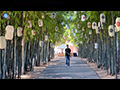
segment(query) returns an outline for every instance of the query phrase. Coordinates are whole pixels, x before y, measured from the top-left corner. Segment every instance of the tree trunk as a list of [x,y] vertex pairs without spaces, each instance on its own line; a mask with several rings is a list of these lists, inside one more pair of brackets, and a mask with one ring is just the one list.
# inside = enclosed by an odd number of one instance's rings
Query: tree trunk
[[6,66],[6,48],[3,53],[4,53],[4,57],[3,68],[3,74],[2,79],[5,79],[6,71],[7,67]]

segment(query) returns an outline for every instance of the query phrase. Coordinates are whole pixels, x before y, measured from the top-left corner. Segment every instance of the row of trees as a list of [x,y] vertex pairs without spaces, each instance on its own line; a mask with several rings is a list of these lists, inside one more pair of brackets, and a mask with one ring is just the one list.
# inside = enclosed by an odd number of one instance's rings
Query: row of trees
[[[41,64],[46,63],[50,61],[50,57],[53,58],[54,56],[54,45],[59,44],[59,45],[68,41],[72,43],[74,43],[74,45],[78,47],[78,54],[80,57],[87,58],[88,61],[96,63],[98,68],[106,69],[107,73],[108,74],[117,76],[119,72],[119,62],[120,58],[119,53],[120,44],[119,32],[115,32],[115,36],[114,37],[110,37],[108,33],[108,29],[109,25],[114,25],[115,23],[116,18],[120,15],[120,11],[2,11],[1,10],[0,15],[7,12],[10,17],[9,19],[6,19],[1,16],[0,21],[0,35],[4,37],[6,33],[5,29],[7,25],[12,25],[14,28],[13,40],[7,40],[6,38],[6,48],[4,49],[0,49],[0,79],[2,79],[9,78],[7,79],[16,78],[20,78],[21,74],[23,74],[29,71],[34,70],[34,66],[38,66]],[[99,34],[96,34],[96,30],[92,29],[93,28],[88,28],[88,22],[94,22],[98,23],[100,20],[100,13],[104,13],[106,17],[106,20],[101,29]],[[23,33],[21,37],[20,38],[17,34],[17,29],[18,27],[22,27]],[[43,25],[39,26],[38,20],[43,20]],[[85,15],[85,21],[81,21],[82,15]],[[95,43],[97,43],[98,47],[99,48],[94,48]],[[48,36],[48,40],[46,39],[46,35]],[[56,31],[56,27],[57,25],[58,29]],[[30,20],[31,24],[27,21]],[[34,35],[32,32],[34,29]],[[90,31],[92,31],[91,35]]]
[[[116,21],[115,23],[116,18],[120,15],[120,12],[118,11],[85,11],[82,13],[80,12],[77,17],[79,17],[79,14],[84,14],[86,16],[86,20],[84,22],[77,20],[78,21],[77,24],[80,24],[81,27],[80,28],[78,33],[79,33],[78,37],[76,34],[76,38],[75,41],[77,45],[78,47],[79,45],[78,52],[80,57],[87,58],[88,62],[95,63],[96,63],[98,68],[105,69],[107,73],[107,74],[114,75],[115,75],[115,78],[119,78],[116,76],[118,75],[120,71],[119,70],[120,57],[119,52],[120,44],[120,40],[119,35],[120,35],[119,31],[115,30],[115,28],[113,29],[115,33],[116,34],[112,37],[109,36],[109,32],[108,29],[109,25],[114,25],[115,27]],[[104,14],[106,19],[105,24],[104,22],[102,27],[101,25],[102,28],[99,28],[100,32],[101,33],[97,34],[95,29],[89,28],[87,23],[90,22],[96,22],[98,27],[98,22],[100,22],[100,14],[102,13]],[[81,29],[84,27],[84,30]],[[92,32],[90,35],[91,30]],[[96,45],[98,46],[95,46]]]
[[[13,38],[12,40],[7,40],[6,38],[6,48],[4,49],[0,49],[0,79],[13,79],[20,78],[22,73],[23,74],[24,74],[29,71],[34,70],[34,66],[38,66],[42,64],[47,63],[52,58],[54,58],[54,45],[59,41],[61,36],[64,32],[64,24],[62,24],[62,22],[66,23],[65,19],[64,21],[64,16],[66,13],[67,12],[59,11],[60,12],[54,11],[0,11],[0,15],[6,13],[11,17],[8,19],[6,19],[1,16],[0,21],[0,36],[5,36],[6,32],[5,28],[6,28],[7,25],[11,25],[14,27]],[[17,34],[17,28],[20,27],[22,28],[22,36],[19,37]],[[40,28],[39,26],[39,23],[37,22],[40,20],[42,20],[43,24]],[[56,25],[58,28],[58,30],[55,30]],[[4,43],[1,40],[0,44]],[[48,36],[48,40],[45,38],[47,38],[46,35]],[[34,29],[34,35],[32,32]],[[31,21],[31,23],[28,22]]]
[[[60,40],[65,43],[67,41],[74,43],[74,46],[78,47],[78,55],[83,58],[87,58],[87,61],[91,63],[96,63],[98,68],[105,69],[107,73],[107,74],[111,75],[115,75],[115,79],[116,77],[117,79],[120,72],[120,54],[119,56],[120,48],[120,37],[119,39],[120,34],[119,30],[116,29],[116,18],[120,16],[120,11],[68,11],[67,13],[66,20],[69,19],[68,22],[66,30],[63,36],[63,37],[65,37]],[[100,32],[101,33],[96,33],[96,29],[92,29],[92,23],[95,22],[96,22],[97,26],[99,26],[98,23],[99,21],[100,23],[100,14],[102,14],[102,12],[105,16],[105,23],[102,23],[102,27],[101,25],[98,29]],[[114,36],[111,37],[109,34],[109,30],[108,30],[110,25],[113,25],[114,27],[113,32],[115,33]],[[82,21],[82,15],[85,15],[85,21]],[[90,28],[88,28],[88,22],[90,22],[91,23]]]

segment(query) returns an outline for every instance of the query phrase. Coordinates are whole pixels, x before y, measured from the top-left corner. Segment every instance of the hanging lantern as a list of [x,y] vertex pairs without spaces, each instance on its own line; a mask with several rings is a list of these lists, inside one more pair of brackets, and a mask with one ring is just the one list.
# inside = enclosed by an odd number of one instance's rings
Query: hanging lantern
[[100,32],[100,27],[96,26],[96,34],[99,34]]
[[32,28],[32,25],[31,20],[28,20],[29,26],[28,24],[28,28]]
[[119,30],[115,27],[114,26],[115,32],[119,32]]
[[100,27],[100,29],[103,29],[103,24],[100,22],[98,22],[98,27]]
[[62,25],[64,25],[64,22],[62,22]]
[[82,21],[85,21],[85,15],[82,15],[81,18]]
[[88,24],[88,28],[91,28],[91,22],[86,23]]
[[66,30],[68,26],[66,24],[65,28]]
[[76,36],[76,33],[73,33],[74,36]]
[[119,32],[119,31],[116,26],[116,23],[114,26],[115,32]]
[[98,43],[95,43],[94,46],[96,50],[98,47]]
[[81,44],[83,44],[81,40],[80,43]]
[[58,31],[58,26],[57,27],[56,25],[55,30]]
[[39,41],[39,46],[42,47],[43,45],[43,41],[41,41],[43,40]]
[[13,38],[14,27],[11,25],[7,25],[5,29],[6,31],[5,38],[8,40],[12,40]]
[[102,12],[100,15],[100,21],[101,23],[105,23],[105,16]]
[[78,23],[78,28],[79,30],[80,26]]
[[115,33],[114,29],[114,25],[109,25],[108,30],[109,36],[112,37],[113,37]]
[[82,31],[85,31],[84,27],[82,27]]
[[56,17],[56,13],[54,12],[52,14],[54,19]]
[[40,18],[40,20],[38,20],[38,24],[40,28],[41,27],[43,26],[43,22]]
[[93,34],[92,33],[92,30],[89,30],[89,35]]
[[22,36],[23,32],[21,27],[18,27],[17,30],[17,35],[18,37]]
[[45,35],[45,41],[48,41],[48,35]]
[[4,36],[0,36],[0,49],[5,49],[6,47],[6,40]]
[[120,32],[120,17],[117,17],[116,20],[116,26],[117,30],[119,30]]
[[44,13],[43,15],[42,13],[42,19],[46,18],[45,17]]
[[77,13],[77,11],[74,11],[75,16]]
[[77,33],[77,29],[75,29],[75,33]]
[[96,29],[97,24],[95,23],[97,22],[93,22],[92,25],[92,29]]
[[45,17],[43,14],[42,16],[43,20]]
[[86,33],[85,35],[86,40],[87,38]]
[[32,31],[32,35],[34,36],[35,35],[35,31],[33,29]]

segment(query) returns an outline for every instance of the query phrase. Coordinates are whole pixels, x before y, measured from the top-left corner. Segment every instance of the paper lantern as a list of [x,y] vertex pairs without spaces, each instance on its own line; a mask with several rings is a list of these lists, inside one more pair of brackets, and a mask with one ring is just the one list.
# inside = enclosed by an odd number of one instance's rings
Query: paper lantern
[[114,25],[109,25],[108,30],[109,36],[112,37],[113,37],[115,33],[114,29]]
[[48,35],[45,35],[45,41],[48,41]]
[[120,32],[120,17],[117,17],[116,20],[116,26],[117,30],[119,30]]
[[35,35],[35,31],[33,29],[32,31],[32,35],[34,36]]
[[43,13],[42,17],[44,20],[45,17]]
[[114,26],[115,32],[119,32],[119,31],[116,26],[116,23]]
[[58,31],[58,26],[57,27],[56,25],[55,30]]
[[13,38],[14,27],[11,25],[7,25],[5,29],[6,31],[5,38],[8,40],[12,40]]
[[85,21],[85,15],[82,15],[81,18],[82,21]]
[[56,13],[54,11],[52,14],[53,16],[51,17],[55,18],[56,17]]
[[31,20],[28,20],[29,26],[28,24],[28,28],[32,28],[32,25]]
[[92,30],[89,30],[89,35],[93,34],[92,33]]
[[78,23],[78,28],[79,30],[80,26]]
[[86,40],[87,38],[86,33],[85,35]]
[[100,27],[100,29],[103,29],[103,24],[100,22],[98,22],[98,27]]
[[43,41],[41,41],[43,40],[39,41],[39,46],[42,47],[43,45]]
[[96,50],[98,47],[98,43],[94,43],[96,44],[94,46]]
[[101,23],[105,23],[105,16],[102,12],[100,15],[100,21]]
[[85,31],[84,27],[82,27],[82,31]]
[[60,23],[63,25],[64,25],[64,22]]
[[0,36],[0,49],[5,49],[6,47],[6,40],[4,36]]
[[88,28],[91,28],[91,22],[86,23],[88,24]]
[[75,29],[75,33],[77,33],[77,29]]
[[81,40],[80,43],[81,44],[83,44]]
[[96,34],[99,34],[100,32],[100,27],[96,26]]
[[114,26],[115,32],[119,32],[119,30],[115,27]]
[[21,27],[18,27],[17,30],[17,35],[18,37],[22,36],[23,32]]
[[77,13],[77,11],[74,11],[75,16]]
[[40,20],[38,20],[38,24],[40,28],[41,27],[43,26],[43,22],[40,18]]
[[92,29],[96,29],[97,24],[95,23],[97,22],[93,22],[92,25]]
[[76,36],[76,33],[73,33],[74,36]]

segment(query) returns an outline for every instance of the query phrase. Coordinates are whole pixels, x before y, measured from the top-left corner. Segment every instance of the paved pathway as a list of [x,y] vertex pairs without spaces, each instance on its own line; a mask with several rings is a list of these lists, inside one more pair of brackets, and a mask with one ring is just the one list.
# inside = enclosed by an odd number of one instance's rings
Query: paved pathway
[[43,71],[44,72],[42,72],[34,79],[100,79],[99,77],[93,69],[84,61],[77,57],[73,57],[71,58],[70,67],[65,67],[65,59],[66,58],[63,57],[59,58],[59,60],[53,61],[52,62],[52,63],[46,67]]

